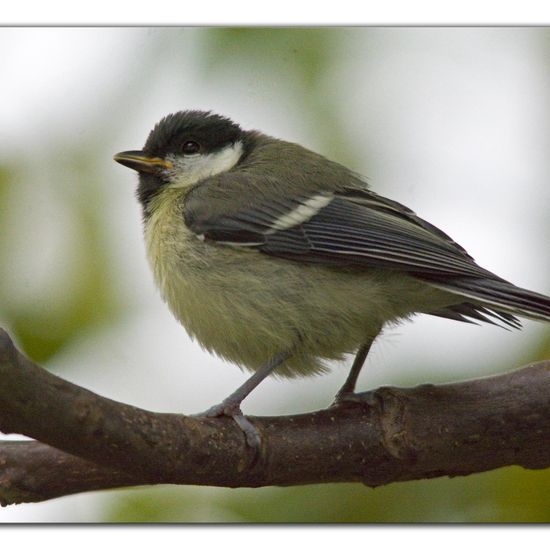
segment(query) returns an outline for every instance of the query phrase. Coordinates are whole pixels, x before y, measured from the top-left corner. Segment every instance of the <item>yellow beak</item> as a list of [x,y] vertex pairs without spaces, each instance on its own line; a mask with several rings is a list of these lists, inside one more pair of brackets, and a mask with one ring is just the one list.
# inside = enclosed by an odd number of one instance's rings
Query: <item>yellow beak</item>
[[158,157],[152,157],[147,155],[142,151],[126,151],[117,154],[112,158],[117,162],[127,167],[135,170],[139,172],[154,173],[160,170],[172,169],[173,165],[172,163]]

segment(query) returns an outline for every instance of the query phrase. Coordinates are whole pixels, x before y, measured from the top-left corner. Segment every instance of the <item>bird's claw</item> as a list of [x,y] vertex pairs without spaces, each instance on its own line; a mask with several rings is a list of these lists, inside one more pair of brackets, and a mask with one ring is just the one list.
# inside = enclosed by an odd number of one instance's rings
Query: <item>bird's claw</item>
[[335,396],[334,400],[330,406],[331,408],[347,404],[355,404],[360,403],[364,404],[364,400],[362,399],[360,395],[354,392],[338,392]]
[[261,447],[261,436],[258,429],[254,425],[242,412],[240,408],[240,404],[230,401],[222,401],[222,402],[211,407],[205,411],[194,416],[213,418],[224,416],[232,418],[236,423],[244,434],[248,445],[258,453]]

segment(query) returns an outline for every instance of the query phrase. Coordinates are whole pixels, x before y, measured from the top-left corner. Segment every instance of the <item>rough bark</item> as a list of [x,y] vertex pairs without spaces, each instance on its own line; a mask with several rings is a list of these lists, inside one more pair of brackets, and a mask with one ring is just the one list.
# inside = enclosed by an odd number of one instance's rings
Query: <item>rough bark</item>
[[472,474],[514,464],[529,468],[550,467],[550,361],[540,362],[503,375],[441,386],[426,385],[404,389],[384,387],[360,395],[360,401],[312,413],[280,417],[249,417],[262,434],[262,449],[258,456],[246,445],[243,435],[230,418],[211,419],[151,412],[105,398],[44,371],[18,351],[7,334],[0,330],[0,431],[26,435],[38,441],[0,442],[0,503],[4,505],[45,500],[73,493],[116,487],[162,483],[244,487],[356,481],[372,487],[405,480]]

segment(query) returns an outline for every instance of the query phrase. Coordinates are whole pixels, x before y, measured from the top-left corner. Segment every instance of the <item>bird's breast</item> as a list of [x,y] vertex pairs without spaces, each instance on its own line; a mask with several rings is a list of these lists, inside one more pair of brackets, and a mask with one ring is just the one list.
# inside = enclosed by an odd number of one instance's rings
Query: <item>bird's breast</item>
[[199,272],[206,267],[197,249],[200,242],[197,236],[189,230],[185,224],[182,209],[182,194],[176,190],[167,190],[152,201],[144,230],[147,255],[154,277],[163,297],[172,308],[172,303],[192,281],[199,276]]
[[204,348],[240,365],[255,370],[277,353],[293,349],[297,353],[279,369],[280,374],[290,376],[317,372],[323,368],[318,358],[339,359],[342,353],[351,352],[369,338],[376,335],[385,322],[405,316],[431,301],[433,290],[423,283],[396,273],[376,270],[346,273],[334,268],[304,264],[274,258],[253,249],[244,249],[203,241],[185,225],[182,206],[183,198],[175,193],[168,192],[155,199],[145,225],[145,235],[148,258],[160,292],[172,312],[185,328]]

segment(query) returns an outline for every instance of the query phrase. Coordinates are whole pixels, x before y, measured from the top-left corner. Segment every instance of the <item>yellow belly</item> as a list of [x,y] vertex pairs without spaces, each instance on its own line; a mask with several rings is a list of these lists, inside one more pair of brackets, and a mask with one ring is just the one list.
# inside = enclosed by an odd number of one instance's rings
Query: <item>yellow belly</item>
[[426,311],[422,306],[428,305],[434,309],[453,302],[457,299],[402,274],[382,270],[346,271],[330,267],[302,264],[270,257],[255,250],[219,245],[202,241],[185,226],[181,209],[182,200],[181,189],[163,193],[156,203],[145,227],[148,257],[163,298],[190,335],[209,351],[250,370],[256,370],[277,353],[288,350],[293,351],[293,357],[276,370],[278,375],[289,376],[313,374],[324,370],[323,360],[343,359],[343,353],[352,353],[369,338],[376,336],[386,321],[402,318],[415,311]]

